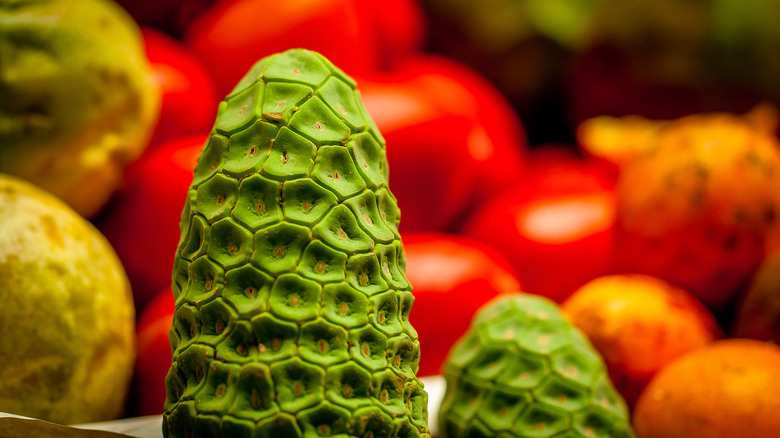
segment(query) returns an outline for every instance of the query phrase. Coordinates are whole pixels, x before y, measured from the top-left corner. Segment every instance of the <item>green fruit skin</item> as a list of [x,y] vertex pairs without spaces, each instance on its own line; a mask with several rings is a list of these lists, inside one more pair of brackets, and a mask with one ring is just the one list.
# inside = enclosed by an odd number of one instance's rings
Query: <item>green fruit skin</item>
[[163,432],[166,437],[214,436],[249,437],[371,436],[428,437],[426,392],[417,376],[420,343],[408,319],[413,299],[405,273],[405,259],[398,229],[399,209],[388,187],[385,141],[363,107],[355,82],[320,55],[300,48],[262,58],[220,105],[213,131],[199,158],[182,214],[181,237],[175,259],[172,286],[176,307],[170,338],[174,358],[166,380]]
[[488,437],[634,437],[626,405],[607,377],[603,360],[580,331],[564,318],[555,304],[543,297],[519,293],[496,298],[476,314],[468,331],[454,346],[444,364],[444,371],[447,387],[438,416],[439,438]]
[[136,348],[135,313],[129,280],[111,245],[97,229],[56,197],[26,181],[0,172],[0,336],[0,411],[63,424],[71,424],[113,420],[122,415],[131,381]]
[[121,173],[125,166],[137,158],[146,147],[159,114],[160,90],[154,80],[139,27],[121,7],[111,0],[2,0],[0,4],[0,171],[28,180],[60,197],[83,216],[93,216],[121,183]]

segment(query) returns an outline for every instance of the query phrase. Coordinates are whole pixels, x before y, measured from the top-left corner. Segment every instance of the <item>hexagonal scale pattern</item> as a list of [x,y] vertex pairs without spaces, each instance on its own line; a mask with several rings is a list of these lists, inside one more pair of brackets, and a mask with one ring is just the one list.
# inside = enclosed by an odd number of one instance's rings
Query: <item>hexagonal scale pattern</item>
[[[427,396],[418,377],[419,343],[408,318],[413,298],[405,273],[405,259],[398,229],[399,211],[388,186],[385,141],[363,107],[355,82],[318,53],[297,49],[266,57],[257,63],[220,105],[211,136],[198,160],[182,214],[181,235],[172,277],[176,311],[169,336],[174,357],[167,378],[162,431],[166,437],[219,436],[262,437],[430,437],[427,425]],[[579,366],[582,362],[570,357],[559,366]],[[588,413],[580,422],[593,422],[594,414]]]
[[615,390],[607,376],[603,360],[579,331],[564,318],[555,304],[543,297],[526,294],[514,294],[493,301],[476,314],[468,331],[453,347],[444,365],[447,388],[438,416],[439,438],[487,437],[624,438],[634,437],[626,404]]

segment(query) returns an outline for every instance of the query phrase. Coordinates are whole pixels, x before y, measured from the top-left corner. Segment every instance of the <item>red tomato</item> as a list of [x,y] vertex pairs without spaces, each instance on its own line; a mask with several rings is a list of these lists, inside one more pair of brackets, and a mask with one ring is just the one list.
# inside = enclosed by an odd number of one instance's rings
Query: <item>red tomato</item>
[[400,227],[401,231],[442,230],[465,210],[473,195],[478,175],[474,172],[475,160],[469,151],[468,139],[474,123],[468,118],[440,108],[427,96],[416,89],[405,84],[391,81],[377,82],[362,80],[359,86],[364,104],[386,141],[390,175],[389,187],[396,197],[402,213]]
[[118,192],[105,214],[96,221],[96,225],[111,243],[123,264],[130,280],[137,310],[141,311],[149,300],[159,291],[170,286],[174,259],[179,237],[179,223],[186,196],[192,177],[197,159],[206,140],[207,135],[192,135],[163,144],[143,156],[127,169],[125,185]]
[[603,168],[572,156],[545,155],[546,148],[537,152],[539,156],[528,166],[534,170],[510,191],[490,199],[483,208],[479,209],[464,227],[464,233],[487,243],[498,249],[508,258],[523,281],[526,292],[544,295],[560,303],[578,287],[594,277],[609,272],[613,263],[616,205],[613,180],[607,177]]
[[497,251],[488,245],[467,237],[440,233],[407,233],[402,235],[407,263],[406,276],[412,286],[415,299],[410,316],[410,323],[417,330],[421,347],[420,367],[418,372],[421,376],[439,374],[441,366],[453,344],[466,332],[476,310],[493,298],[503,293],[515,293],[521,290],[520,283],[508,261]]
[[130,415],[135,416],[162,414],[166,394],[164,381],[172,361],[172,354],[168,334],[172,326],[175,304],[172,292],[169,288],[159,293],[149,304],[139,316],[137,326],[137,351],[134,374],[134,380],[131,388]]
[[165,34],[150,28],[142,28],[147,54],[152,66],[155,78],[162,90],[162,102],[160,116],[151,141],[152,146],[168,140],[192,133],[209,132],[214,122],[219,101],[213,81],[200,63],[188,50],[185,46]]
[[258,60],[266,56],[292,48],[301,47],[319,52],[348,73],[379,67],[379,56],[371,20],[360,15],[352,0],[290,0],[280,1],[258,0],[224,0],[202,14],[185,32],[185,40],[194,52],[204,63],[215,79],[220,93],[227,94]]
[[387,151],[390,164],[390,186],[397,198],[402,212],[401,231],[440,231],[454,229],[463,215],[487,198],[500,191],[522,174],[525,160],[525,142],[522,125],[497,91],[476,73],[453,61],[433,56],[420,56],[407,59],[394,72],[356,77],[366,108],[387,141]]
[[469,136],[470,151],[478,163],[480,178],[478,182],[479,199],[485,199],[501,191],[519,179],[523,173],[527,156],[527,141],[523,124],[509,103],[493,84],[471,68],[457,61],[441,56],[426,54],[406,58],[395,71],[398,77],[406,78],[412,84],[422,90],[441,107],[474,119],[478,124]]
[[380,53],[380,61],[382,69],[392,69],[401,60],[417,52],[422,51],[427,31],[427,25],[424,12],[418,0],[395,0],[371,1],[355,0],[355,5],[363,9],[363,13],[374,22],[374,29]]

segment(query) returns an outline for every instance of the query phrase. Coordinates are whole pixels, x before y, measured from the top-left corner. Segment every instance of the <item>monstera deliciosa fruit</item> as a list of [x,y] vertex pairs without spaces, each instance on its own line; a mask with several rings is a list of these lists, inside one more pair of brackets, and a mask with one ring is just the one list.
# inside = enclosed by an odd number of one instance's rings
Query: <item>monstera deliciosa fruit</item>
[[601,437],[608,438],[634,438],[628,408],[608,377],[603,360],[584,335],[564,317],[555,303],[544,297],[522,293],[501,296],[484,305],[475,315],[469,329],[452,348],[443,366],[447,387],[439,413],[439,438],[501,437],[506,438],[536,437],[573,438]]
[[163,432],[168,437],[210,436],[285,437],[312,436],[406,437],[427,436],[427,395],[416,375],[419,357],[418,336],[408,320],[413,298],[405,273],[405,258],[398,230],[399,210],[389,188],[384,139],[364,109],[355,82],[320,55],[300,48],[260,59],[220,105],[214,128],[199,158],[182,215],[180,239],[172,278],[176,308],[170,338],[174,356],[166,381]]

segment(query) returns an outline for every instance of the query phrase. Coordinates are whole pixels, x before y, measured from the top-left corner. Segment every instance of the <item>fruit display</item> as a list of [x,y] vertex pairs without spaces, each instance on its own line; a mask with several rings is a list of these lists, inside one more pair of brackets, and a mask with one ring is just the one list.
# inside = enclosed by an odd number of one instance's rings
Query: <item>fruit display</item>
[[542,297],[525,294],[513,294],[494,299],[476,314],[468,331],[454,346],[444,365],[444,375],[447,380],[447,389],[439,414],[439,436],[443,438],[482,436],[526,437],[530,436],[633,437],[628,409],[608,378],[603,361],[581,332],[564,317],[553,302]]
[[29,180],[63,199],[80,214],[90,217],[98,212],[121,182],[124,167],[138,157],[146,147],[158,116],[160,95],[154,83],[139,28],[128,14],[111,0],[80,0],[38,1],[20,0],[0,3],[0,46],[2,50],[0,71],[0,171]]
[[0,173],[0,301],[0,349],[0,411],[67,424],[116,419],[123,413],[135,356],[134,311],[130,287],[125,272],[108,242],[90,223],[53,195],[23,180]]
[[361,103],[354,81],[317,52],[294,49],[261,59],[239,83],[221,105],[214,129],[198,160],[182,214],[181,236],[174,264],[173,290],[176,306],[170,338],[174,359],[165,380],[167,392],[162,426],[165,437],[187,437],[199,429],[215,436],[266,435],[427,436],[427,396],[416,374],[419,360],[419,340],[408,320],[414,298],[404,272],[405,256],[398,231],[399,211],[388,185],[384,140]]
[[[613,0],[386,0],[0,0],[0,180],[16,178],[47,192],[53,222],[24,212],[0,184],[0,213],[13,215],[13,226],[0,225],[0,315],[0,345],[8,346],[0,386],[0,410],[26,415],[72,426],[107,429],[140,438],[228,436],[277,437],[552,436],[707,436],[705,429],[740,438],[739,425],[752,422],[724,405],[772,410],[780,392],[767,380],[778,367],[751,346],[769,347],[780,340],[780,225],[780,98],[776,82],[777,0],[749,4],[732,0],[617,2]],[[98,249],[86,251],[61,224],[89,221]],[[777,437],[776,424],[757,417],[750,438]],[[728,350],[678,365],[727,341],[747,349]],[[21,261],[41,272],[5,275]],[[495,329],[511,322],[514,340],[503,339]],[[88,303],[112,300],[110,309]],[[116,279],[110,286],[90,278]]]
[[[298,1],[274,2],[246,0],[230,0],[218,2],[199,16],[185,31],[185,41],[214,77],[220,94],[225,96],[256,61],[286,48],[305,46],[326,56],[351,74],[356,70],[361,70],[378,64],[377,49],[369,40],[368,22],[359,17],[352,0]],[[259,16],[272,16],[274,20],[263,26],[256,25]],[[342,44],[350,47],[350,51],[340,50]]]

